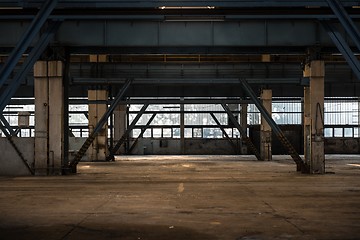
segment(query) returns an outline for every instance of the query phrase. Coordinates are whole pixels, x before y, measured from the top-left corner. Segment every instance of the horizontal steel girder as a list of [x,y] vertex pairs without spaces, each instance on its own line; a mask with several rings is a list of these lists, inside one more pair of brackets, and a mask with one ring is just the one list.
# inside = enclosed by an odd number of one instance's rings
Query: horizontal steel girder
[[[217,49],[218,54],[230,47],[229,52],[237,53],[246,52],[246,47],[261,48],[265,51],[271,47],[277,47],[279,52],[293,48],[305,48],[310,46],[335,47],[327,34],[319,25],[318,21],[308,20],[291,20],[286,21],[274,20],[253,20],[216,22],[212,21],[197,22],[185,21],[176,22],[168,21],[152,21],[88,20],[81,20],[77,21],[65,21],[59,29],[53,41],[54,44],[70,48],[75,52],[78,47],[84,52],[98,51],[100,53],[108,48],[133,48],[133,54],[150,53],[158,48],[162,51],[189,51],[193,54],[211,52]],[[5,20],[0,22],[0,31],[3,35],[0,39],[0,48],[6,48],[13,47],[27,27],[29,23],[28,21],[17,21]]]
[[[201,0],[189,1],[177,1],[155,0],[105,0],[59,0],[58,8],[72,8],[76,7],[91,8],[112,8],[116,7],[123,8],[150,8],[166,6],[171,7],[201,7],[199,6],[208,7],[206,6],[213,7],[305,7],[309,6],[316,7],[328,7],[326,1],[318,0],[312,1],[308,0],[304,1],[291,1],[269,0],[268,1],[258,0],[248,1],[248,0],[226,1]],[[44,0],[29,0],[25,1],[21,0],[0,0],[0,7],[40,7]],[[359,1],[341,0],[341,3],[345,6],[359,6]]]

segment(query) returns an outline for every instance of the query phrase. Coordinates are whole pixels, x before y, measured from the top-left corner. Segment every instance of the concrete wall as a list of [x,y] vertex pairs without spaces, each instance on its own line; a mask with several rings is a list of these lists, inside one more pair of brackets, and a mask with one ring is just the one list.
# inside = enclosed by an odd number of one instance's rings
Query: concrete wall
[[[69,140],[69,160],[72,160],[75,156],[76,152],[79,151],[82,146],[86,140],[88,138],[74,137],[70,137]],[[87,161],[87,155],[85,154],[82,159],[82,161]]]
[[[203,154],[208,155],[217,155],[236,154],[230,143],[225,139],[185,139],[185,154],[192,155],[199,155]],[[136,155],[174,155],[181,154],[180,139],[157,139],[144,138],[139,140],[131,154]],[[360,138],[325,138],[325,153],[330,154],[356,154],[360,153]],[[303,152],[301,138],[302,135],[301,128],[296,127],[291,129],[291,126],[282,127],[285,134],[293,144],[300,154]],[[86,138],[74,138],[70,138],[69,144],[70,153],[69,155],[71,160],[74,156],[74,153],[80,149]],[[286,154],[286,151],[275,136],[273,136],[273,154],[277,155]],[[254,143],[258,148],[259,142],[259,132],[256,128],[251,134],[254,139]],[[240,149],[239,143],[234,140],[234,144]],[[81,161],[87,161],[86,155]]]
[[[225,139],[185,139],[185,154],[194,155],[199,155],[203,154],[208,155],[217,155],[236,154],[230,143]],[[145,139],[139,139],[138,143],[132,153],[135,155],[151,154],[158,155],[167,155],[180,154],[180,139],[151,139],[147,138]],[[325,154],[360,154],[360,138],[325,138]],[[298,128],[292,129],[285,127],[283,130],[285,134],[290,141],[299,153],[299,154],[303,154],[303,145],[299,136],[302,136]],[[274,155],[278,155],[287,154],[286,150],[281,144],[274,134],[273,139]],[[252,135],[254,144],[259,147],[259,131],[254,131]],[[239,143],[234,142],[238,147],[240,149]]]
[[[235,154],[234,150],[230,143],[225,139],[185,139],[185,154],[192,155],[198,155],[203,154],[210,155]],[[132,154],[137,155],[147,154],[164,155],[181,154],[180,139],[154,139],[144,138],[139,140],[137,144],[132,153]]]
[[325,143],[324,141],[325,147],[325,153],[330,154],[339,154],[343,153],[350,154],[359,154],[360,152],[360,138],[325,138]]
[[[12,146],[9,142],[7,138],[0,138],[0,149],[2,150],[0,156],[0,176],[20,176],[31,175],[31,174],[25,165]],[[28,162],[30,166],[33,166],[34,160],[34,138],[13,138],[13,141],[21,152],[25,158]]]

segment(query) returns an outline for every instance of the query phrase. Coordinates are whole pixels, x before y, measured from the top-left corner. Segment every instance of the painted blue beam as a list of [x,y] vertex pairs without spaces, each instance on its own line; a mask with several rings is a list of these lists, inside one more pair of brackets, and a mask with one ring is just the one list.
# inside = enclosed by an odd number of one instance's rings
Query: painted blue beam
[[348,34],[351,38],[359,50],[360,50],[360,32],[359,30],[351,18],[347,13],[345,8],[343,6],[339,0],[327,0],[328,3],[331,8]]
[[[80,0],[59,0],[59,8],[110,8],[118,7],[121,8],[149,8],[166,6],[169,7],[198,7],[202,6],[206,7],[208,6],[213,7],[309,7],[326,7],[327,5],[326,1],[318,0],[312,1],[308,0],[304,1],[292,1],[270,0],[266,1],[262,0],[240,0],[234,1],[224,0],[226,1],[200,0],[191,1],[189,0],[177,1],[155,0]],[[19,7],[32,8],[41,6],[45,0],[34,0],[20,1],[0,0],[0,6],[7,7]],[[341,2],[345,7],[358,6],[360,1],[347,0],[342,0]]]
[[86,140],[71,162],[69,162],[68,166],[64,166],[68,171],[72,172],[76,172],[76,167],[86,152],[89,147],[103,127],[108,120],[108,119],[118,105],[121,100],[125,94],[131,83],[131,79],[128,79],[127,81],[122,87],[114,99],[111,103],[109,107],[101,118],[96,125],[93,131]]
[[46,21],[57,4],[57,0],[46,0],[36,16],[33,20],[28,28],[24,33],[2,68],[0,74],[0,89],[8,78],[18,62],[24,53],[28,48]]
[[2,128],[1,129],[7,137],[15,136],[16,134],[15,132],[8,122],[5,118],[1,112],[0,115],[0,124]]
[[29,55],[24,62],[19,72],[15,76],[10,85],[9,84],[0,97],[0,111],[1,113],[11,99],[11,98],[15,93],[21,83],[22,79],[26,77],[26,76],[40,56],[44,51],[58,29],[61,23],[59,20],[55,22],[50,22],[48,27],[46,31],[42,35],[39,40],[31,51]]
[[272,117],[260,101],[250,86],[245,79],[240,79],[240,80],[242,87],[249,96],[250,98],[258,109],[260,111],[261,115],[269,125],[281,143],[288,152],[289,154],[297,165],[297,171],[300,171],[304,173],[309,173],[309,169],[308,167],[297,152],[296,150],[290,142],[286,137],[283,132],[280,128],[272,118]]
[[328,33],[333,42],[341,53],[358,79],[359,81],[360,79],[360,63],[349,46],[346,41],[335,26],[334,26],[328,21],[321,21],[322,25],[324,28]]
[[116,153],[124,142],[125,142],[130,133],[134,128],[136,124],[144,113],[149,105],[148,101],[147,103],[146,101],[145,103],[140,110],[134,119],[128,127],[123,135],[113,148],[111,149],[110,150],[109,156],[106,158],[109,160],[114,160],[114,157]]

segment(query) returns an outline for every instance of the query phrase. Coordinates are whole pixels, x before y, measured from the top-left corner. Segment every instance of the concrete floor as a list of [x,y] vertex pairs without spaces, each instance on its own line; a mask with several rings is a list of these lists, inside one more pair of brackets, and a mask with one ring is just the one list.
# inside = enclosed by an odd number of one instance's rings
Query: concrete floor
[[157,240],[162,239],[183,239],[190,240],[223,239],[242,240],[273,239],[360,239],[360,156],[327,156],[327,175],[302,175],[295,172],[295,167],[292,161],[284,157],[275,156],[273,162],[257,162],[250,156],[143,156],[141,157],[126,157],[111,163],[80,163],[78,175],[50,177],[0,177],[0,239],[132,239],[136,240],[143,239]]

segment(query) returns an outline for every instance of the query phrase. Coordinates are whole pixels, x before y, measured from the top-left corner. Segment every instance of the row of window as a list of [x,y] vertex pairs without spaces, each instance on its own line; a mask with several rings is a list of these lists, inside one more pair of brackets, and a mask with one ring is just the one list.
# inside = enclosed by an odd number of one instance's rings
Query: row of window
[[[200,128],[184,128],[184,134],[185,138],[224,138],[225,136],[221,129],[217,128],[205,127]],[[348,127],[324,127],[324,138],[356,138],[360,137],[360,127]],[[143,134],[143,138],[180,138],[180,128],[148,128]],[[71,131],[74,137],[88,137],[88,128],[79,128],[73,127]],[[239,131],[235,128],[225,128],[224,130],[230,138],[239,138],[240,136]],[[18,137],[34,137],[34,129],[21,129],[18,134]],[[141,134],[141,129],[134,129],[132,133],[132,137],[136,138]]]

